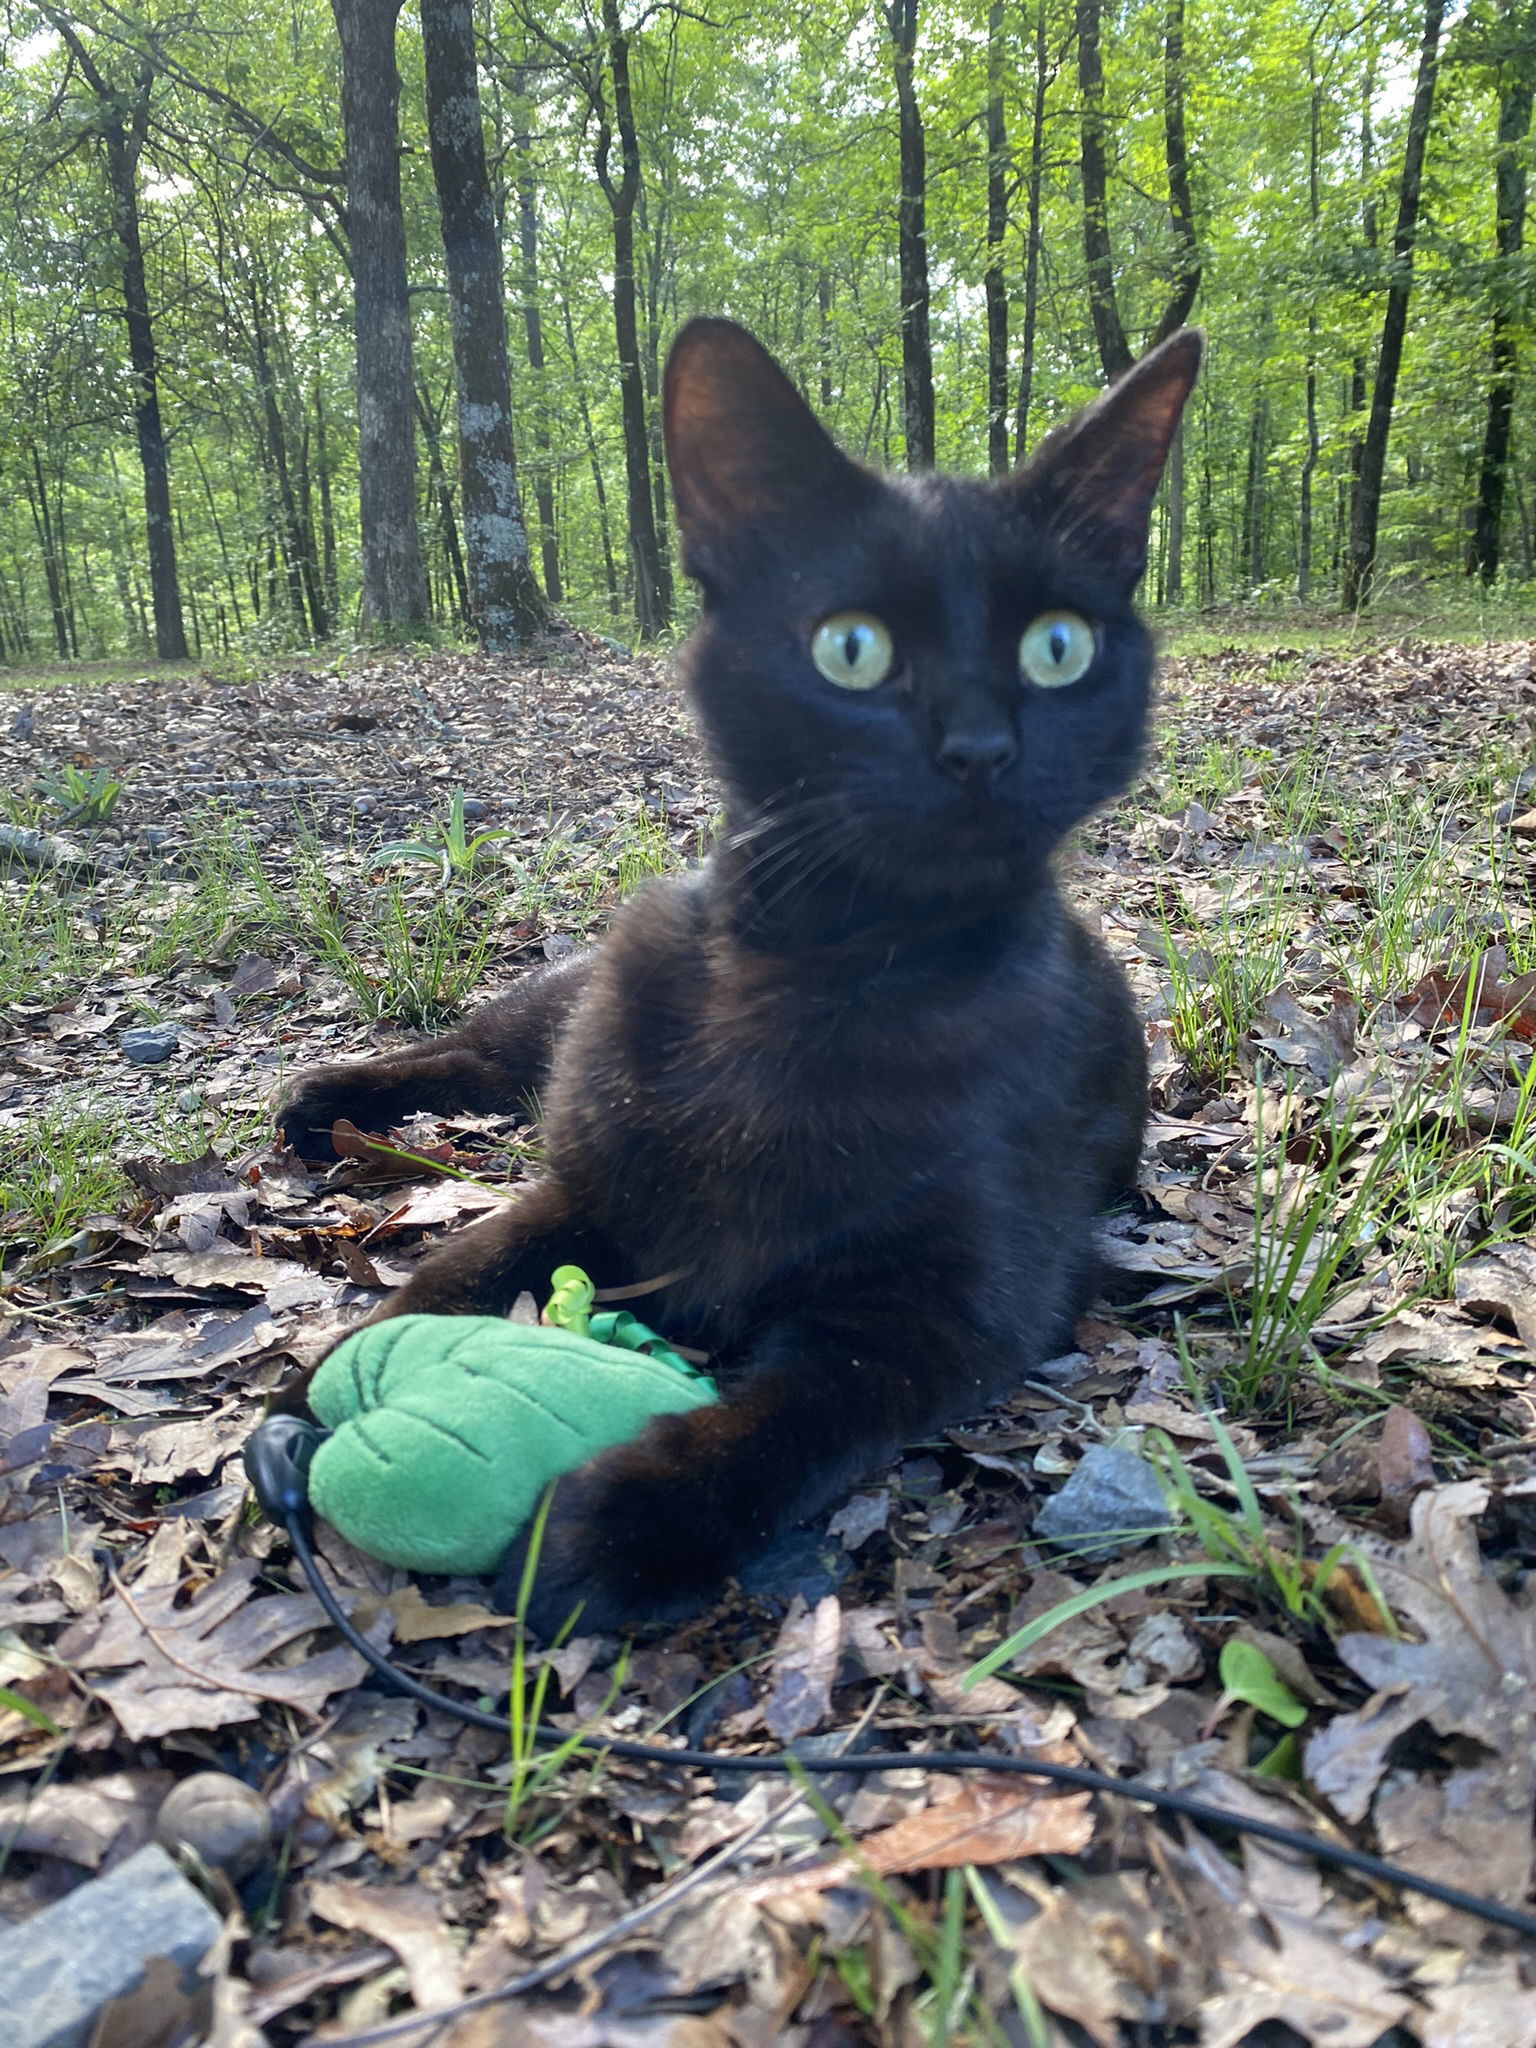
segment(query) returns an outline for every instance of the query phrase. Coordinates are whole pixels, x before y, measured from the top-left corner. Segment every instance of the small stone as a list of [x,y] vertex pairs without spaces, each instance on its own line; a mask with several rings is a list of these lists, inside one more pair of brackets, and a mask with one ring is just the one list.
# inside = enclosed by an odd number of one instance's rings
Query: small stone
[[542,950],[547,960],[556,961],[570,957],[576,950],[576,941],[570,934],[551,933],[542,940]]
[[462,801],[462,814],[466,820],[477,821],[486,817],[488,813],[488,804],[483,800],[465,797]]
[[124,1057],[132,1063],[146,1066],[164,1063],[172,1057],[179,1045],[179,1028],[170,1022],[152,1025],[130,1028],[122,1033],[119,1042]]
[[202,1107],[205,1099],[203,1087],[194,1084],[177,1091],[175,1098],[177,1107],[186,1112],[192,1112]]
[[161,1804],[156,1824],[156,1839],[170,1852],[181,1846],[192,1849],[208,1868],[221,1867],[236,1883],[251,1872],[262,1859],[271,1841],[271,1816],[265,1800],[253,1788],[232,1775],[215,1771],[196,1772],[173,1787]]
[[5,1989],[0,2010],[0,2048],[84,2048],[102,2007],[139,1985],[149,1959],[162,1956],[188,1971],[201,1962],[221,1931],[219,1918],[161,1848],[151,1843],[104,1876],[90,1880],[32,1917],[0,1933],[0,1983]]
[[357,796],[353,801],[353,809],[357,814],[365,816],[371,814],[376,807],[377,800],[374,796],[365,794]]
[[[1116,1554],[1135,1547],[1171,1525],[1164,1489],[1156,1471],[1146,1460],[1125,1449],[1098,1444],[1087,1451],[1062,1489],[1047,1502],[1036,1516],[1033,1533],[1037,1538],[1071,1545],[1076,1554],[1087,1556]],[[1084,1537],[1100,1537],[1098,1543],[1083,1542]]]

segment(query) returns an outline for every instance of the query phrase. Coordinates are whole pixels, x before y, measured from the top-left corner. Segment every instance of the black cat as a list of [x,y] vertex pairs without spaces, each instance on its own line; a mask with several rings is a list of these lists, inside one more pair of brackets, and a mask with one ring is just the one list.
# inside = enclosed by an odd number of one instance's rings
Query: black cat
[[662,1420],[559,1483],[540,1563],[533,1620],[547,1627],[582,1602],[584,1629],[674,1613],[700,1603],[744,1559],[914,1438],[977,1413],[1067,1341],[1089,1277],[1093,1217],[1133,1179],[1145,1104],[1143,1038],[1120,974],[1059,900],[1050,861],[1064,834],[1127,783],[1143,740],[1154,648],[1131,603],[1145,561],[1151,500],[1202,353],[1197,333],[1175,334],[1001,482],[877,476],[840,454],[768,353],[739,326],[704,318],[683,329],[666,367],[665,436],[687,567],[702,587],[703,618],[686,654],[687,684],[728,802],[725,829],[702,869],[651,885],[625,907],[599,950],[529,976],[454,1032],[398,1054],[303,1076],[278,1113],[288,1140],[308,1156],[327,1156],[336,1117],[376,1131],[420,1109],[501,1111],[538,1094],[549,1163],[513,1205],[432,1254],[380,1314],[502,1312],[570,1260],[608,1287],[669,1276],[643,1313],[672,1340],[707,1349],[723,1384],[720,1404]]

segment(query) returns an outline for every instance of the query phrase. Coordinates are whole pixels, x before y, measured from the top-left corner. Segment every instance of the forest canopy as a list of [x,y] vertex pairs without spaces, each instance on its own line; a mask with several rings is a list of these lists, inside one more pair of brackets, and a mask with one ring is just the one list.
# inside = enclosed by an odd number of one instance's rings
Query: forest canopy
[[250,0],[242,9],[100,0],[10,9],[0,85],[3,514],[0,518],[0,661],[221,653],[445,631],[511,646],[556,611],[625,638],[665,634],[689,604],[676,576],[659,442],[658,377],[670,334],[696,311],[739,317],[777,352],[848,449],[882,465],[1000,471],[1151,342],[1191,318],[1208,330],[1210,358],[1160,500],[1146,598],[1164,608],[1295,598],[1356,608],[1406,584],[1529,585],[1536,546],[1536,451],[1528,359],[1534,288],[1524,229],[1536,63],[1536,0],[1221,3],[1217,0],[887,0],[766,8],[751,0],[419,0]]

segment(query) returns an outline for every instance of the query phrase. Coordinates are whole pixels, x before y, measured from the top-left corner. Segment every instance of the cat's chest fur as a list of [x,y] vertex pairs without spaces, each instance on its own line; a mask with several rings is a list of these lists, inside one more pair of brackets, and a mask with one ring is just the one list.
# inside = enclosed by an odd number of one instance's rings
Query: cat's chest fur
[[[1121,1148],[1127,1115],[1134,1129],[1141,1077],[1138,1039],[1113,969],[1049,895],[1030,914],[890,937],[889,942],[778,955],[737,945],[712,922],[714,877],[705,874],[647,891],[610,936],[590,990],[563,1034],[545,1106],[550,1164],[636,1269],[627,1280],[686,1264],[693,1279],[673,1312],[706,1311],[729,1326],[787,1274],[835,1265],[873,1272],[923,1250],[938,1217],[1004,1263],[1045,1196],[1073,1212],[1072,1185],[1105,1173],[1090,1121],[1112,1096]],[[1084,996],[1096,1013],[1087,1025],[1061,1027]]]

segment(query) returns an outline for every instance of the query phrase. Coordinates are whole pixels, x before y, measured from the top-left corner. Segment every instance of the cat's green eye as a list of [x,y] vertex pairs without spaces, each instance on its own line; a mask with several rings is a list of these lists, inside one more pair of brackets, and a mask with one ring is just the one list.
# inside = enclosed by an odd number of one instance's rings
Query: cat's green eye
[[1055,688],[1075,683],[1086,673],[1096,654],[1096,640],[1092,626],[1081,616],[1073,611],[1059,610],[1039,615],[1025,630],[1019,642],[1019,668],[1026,679],[1042,688]]
[[837,686],[854,691],[876,688],[889,674],[894,662],[894,648],[890,632],[878,618],[861,612],[849,611],[832,615],[815,628],[810,641],[811,658],[822,675]]

